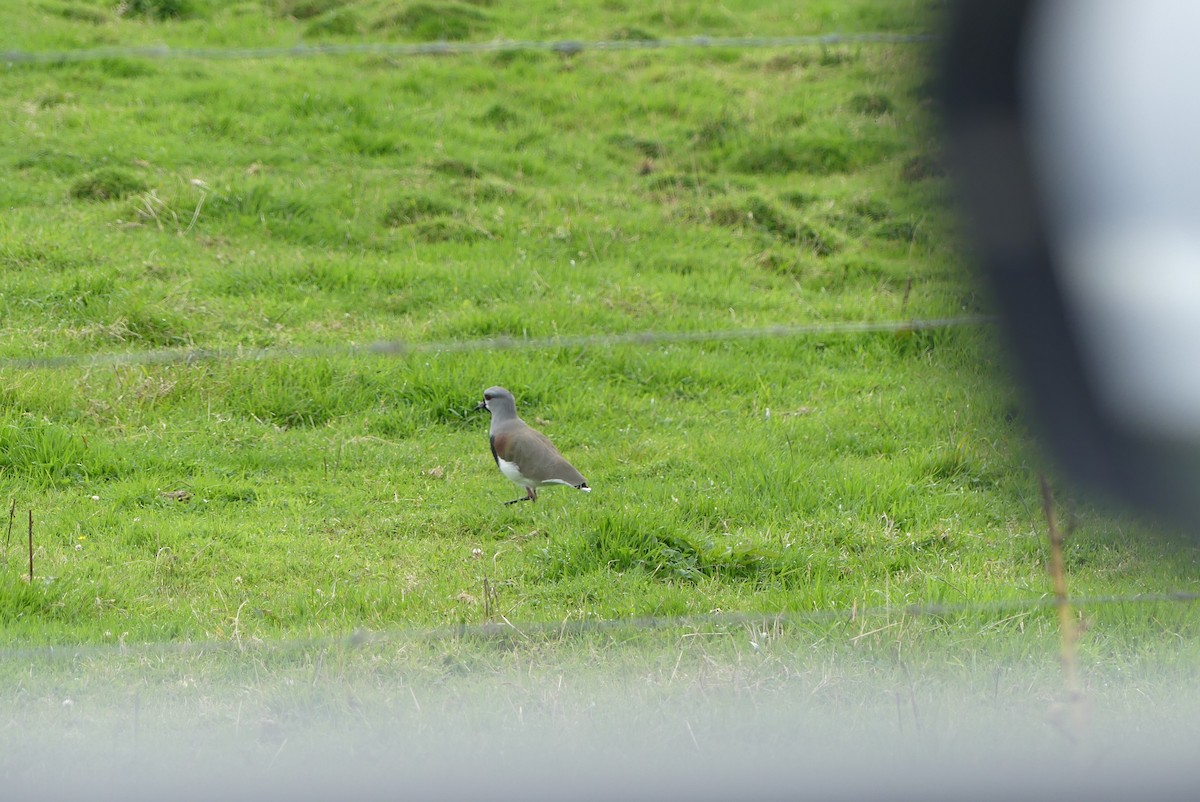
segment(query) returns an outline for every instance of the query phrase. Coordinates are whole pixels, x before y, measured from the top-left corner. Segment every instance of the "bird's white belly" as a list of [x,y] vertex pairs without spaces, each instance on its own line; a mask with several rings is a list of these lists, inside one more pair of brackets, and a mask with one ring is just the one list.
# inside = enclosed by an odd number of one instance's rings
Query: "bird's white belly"
[[522,476],[516,463],[505,460],[501,458],[497,458],[497,463],[502,474],[516,484],[527,487],[536,487],[540,483]]

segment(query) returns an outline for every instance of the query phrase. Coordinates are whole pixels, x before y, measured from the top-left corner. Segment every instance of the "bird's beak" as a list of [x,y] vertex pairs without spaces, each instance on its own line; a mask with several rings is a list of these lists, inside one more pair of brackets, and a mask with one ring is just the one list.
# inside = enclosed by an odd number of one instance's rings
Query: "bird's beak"
[[474,408],[475,412],[481,409],[487,409],[487,402],[488,401],[484,400],[478,403]]

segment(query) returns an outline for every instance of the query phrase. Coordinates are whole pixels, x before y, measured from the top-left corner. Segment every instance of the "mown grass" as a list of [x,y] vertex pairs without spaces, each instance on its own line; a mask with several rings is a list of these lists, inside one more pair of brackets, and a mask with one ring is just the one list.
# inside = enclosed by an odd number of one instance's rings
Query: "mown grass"
[[[513,621],[531,625],[748,613],[849,616],[911,604],[984,605],[984,610],[882,629],[881,643],[935,664],[1054,660],[1054,620],[1035,604],[1047,594],[1036,454],[988,328],[366,355],[350,348],[382,339],[429,343],[942,317],[986,310],[965,270],[934,138],[927,53],[916,45],[865,45],[786,49],[691,49],[563,54],[538,51],[398,59],[364,56],[232,60],[124,58],[4,67],[0,252],[0,504],[17,512],[0,564],[0,617],[5,645],[266,642]],[[549,3],[187,2],[63,2],[0,9],[6,45],[36,50],[109,46],[250,47],[345,41],[587,39],[930,30],[933,4],[890,2],[641,6],[614,1],[584,12]],[[1084,596],[1196,589],[1196,552],[1082,504],[1067,554],[1072,590]],[[522,414],[548,433],[588,478],[594,493],[546,492],[536,505],[500,506],[514,491],[491,464],[478,397],[497,382],[515,391]],[[1114,671],[1195,647],[1184,607],[1129,605],[1095,609],[1083,648],[1090,667]],[[46,367],[39,358],[141,353],[159,349],[206,349],[224,357],[164,363]],[[26,583],[25,515],[35,518],[35,580]],[[824,664],[800,639],[785,662]]]

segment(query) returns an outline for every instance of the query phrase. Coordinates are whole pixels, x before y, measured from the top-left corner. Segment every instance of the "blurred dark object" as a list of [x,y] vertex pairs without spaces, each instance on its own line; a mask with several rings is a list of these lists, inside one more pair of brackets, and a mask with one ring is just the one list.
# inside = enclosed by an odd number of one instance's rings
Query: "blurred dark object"
[[1200,373],[1193,357],[1200,342],[1200,216],[1186,199],[1200,195],[1200,178],[1190,153],[1172,151],[1200,133],[1200,124],[1193,125],[1191,77],[1200,63],[1200,49],[1186,42],[1186,31],[1197,31],[1177,14],[1199,21],[1200,14],[1185,3],[1157,0],[1135,4],[1098,0],[965,0],[952,7],[940,69],[947,157],[966,216],[973,252],[991,290],[1033,413],[1035,430],[1052,455],[1085,490],[1195,532],[1200,513]]

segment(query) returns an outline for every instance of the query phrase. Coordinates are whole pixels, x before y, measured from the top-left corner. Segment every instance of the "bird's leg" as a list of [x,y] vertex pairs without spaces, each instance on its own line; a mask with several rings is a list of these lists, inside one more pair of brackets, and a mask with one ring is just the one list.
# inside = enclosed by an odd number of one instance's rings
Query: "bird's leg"
[[518,503],[524,501],[536,501],[537,493],[535,489],[531,487],[528,487],[526,496],[503,503],[506,506]]

